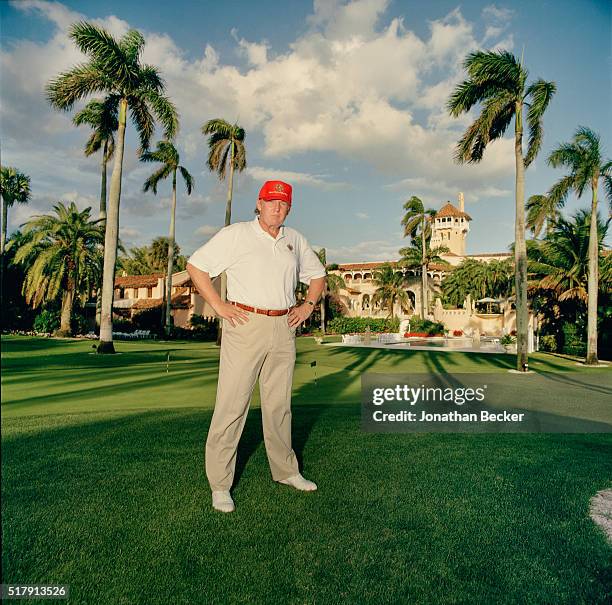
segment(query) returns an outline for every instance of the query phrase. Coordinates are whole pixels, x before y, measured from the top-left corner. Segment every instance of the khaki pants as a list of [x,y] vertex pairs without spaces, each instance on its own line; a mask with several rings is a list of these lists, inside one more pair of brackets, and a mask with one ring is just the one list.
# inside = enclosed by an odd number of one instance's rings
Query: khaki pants
[[206,473],[212,491],[229,490],[232,486],[235,469],[238,443],[244,427],[252,393],[259,376],[264,440],[272,477],[276,481],[298,474],[299,470],[297,460],[291,445],[291,394],[293,373],[295,362],[295,328],[289,328],[287,315],[274,317],[249,312],[248,322],[234,326],[224,319],[216,403],[206,443],[205,454]]

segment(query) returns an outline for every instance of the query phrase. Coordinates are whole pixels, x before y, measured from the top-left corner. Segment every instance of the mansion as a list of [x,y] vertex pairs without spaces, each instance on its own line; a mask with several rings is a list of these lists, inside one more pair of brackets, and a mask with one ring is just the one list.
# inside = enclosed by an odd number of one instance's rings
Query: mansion
[[[511,257],[511,253],[473,254],[466,254],[466,241],[470,228],[471,217],[465,212],[463,194],[459,192],[458,207],[448,202],[433,216],[431,243],[432,248],[444,246],[450,251],[439,255],[448,264],[432,263],[428,264],[429,301],[434,300],[444,277],[465,259],[470,259],[486,262],[493,260],[503,260]],[[388,313],[377,305],[372,304],[372,298],[377,288],[373,280],[373,274],[383,266],[384,262],[365,262],[357,263],[339,264],[337,269],[330,272],[341,276],[347,286],[337,293],[349,316],[385,317]],[[408,269],[399,267],[399,261],[388,261],[394,270],[402,272],[406,279],[406,292],[408,296],[409,307],[396,307],[395,314],[404,317],[420,314],[421,302],[421,268]]]
[[[436,303],[429,305],[428,318],[443,322],[448,329],[491,335],[502,335],[515,329],[515,313],[510,304],[500,307],[497,313],[483,313],[476,310],[476,302],[468,298],[461,309],[443,309],[438,295],[443,278],[466,258],[480,261],[503,260],[511,257],[511,253],[466,254],[466,241],[470,228],[471,217],[465,212],[463,193],[458,195],[458,207],[448,202],[433,216],[431,247],[445,246],[449,251],[439,256],[449,264],[433,263],[428,265],[429,300]],[[382,262],[342,263],[329,272],[342,276],[345,286],[336,293],[348,316],[383,318],[388,316],[387,310],[372,302],[376,288],[373,276],[386,263]],[[115,311],[125,317],[130,317],[143,310],[162,306],[165,295],[165,274],[159,273],[150,275],[117,276],[115,280],[115,297],[113,305]],[[174,326],[189,327],[191,317],[197,314],[213,320],[216,316],[215,312],[197,292],[186,270],[174,274],[172,281],[171,303]],[[388,261],[393,270],[404,273],[408,303],[406,307],[397,305],[393,312],[403,320],[415,315],[420,315],[421,301],[421,268],[407,269],[400,266],[398,261]],[[219,277],[212,281],[219,292]]]

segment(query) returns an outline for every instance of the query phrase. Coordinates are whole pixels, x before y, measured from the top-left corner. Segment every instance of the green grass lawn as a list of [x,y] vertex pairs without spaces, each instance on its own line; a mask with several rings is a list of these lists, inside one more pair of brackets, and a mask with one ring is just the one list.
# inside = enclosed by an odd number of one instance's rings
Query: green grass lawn
[[[219,350],[210,343],[120,342],[117,356],[97,356],[85,341],[2,337],[2,455],[3,583],[69,583],[72,603],[132,604],[261,603],[321,604],[332,603],[505,603],[604,604],[612,597],[612,549],[588,515],[589,498],[612,483],[612,434],[367,434],[360,429],[360,377],[363,372],[504,372],[514,366],[514,357],[504,355],[395,351],[317,346],[311,339],[299,339],[293,402],[294,446],[305,475],[319,484],[317,493],[301,493],[271,481],[262,439],[259,399],[256,394],[240,445],[234,498],[238,510],[229,516],[212,510],[203,465],[203,447],[214,404]],[[530,359],[530,368],[551,377],[550,407],[556,410],[569,384],[610,385],[611,370],[578,368],[573,361],[539,353]]]

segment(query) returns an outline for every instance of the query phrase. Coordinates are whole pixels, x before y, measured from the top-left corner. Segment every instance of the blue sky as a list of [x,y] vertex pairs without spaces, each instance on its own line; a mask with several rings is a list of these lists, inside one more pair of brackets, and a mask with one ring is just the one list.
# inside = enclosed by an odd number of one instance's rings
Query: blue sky
[[[247,171],[237,176],[232,220],[251,220],[258,189],[264,179],[279,177],[293,184],[295,201],[287,223],[303,232],[314,247],[326,246],[329,261],[346,262],[395,259],[403,241],[400,223],[404,201],[416,194],[434,209],[464,192],[467,212],[473,217],[467,253],[505,252],[514,236],[514,164],[511,134],[488,149],[480,166],[458,166],[452,162],[452,148],[471,117],[453,120],[443,110],[451,88],[465,77],[461,65],[466,54],[473,49],[505,48],[523,57],[531,77],[556,81],[557,92],[545,116],[543,150],[526,175],[526,195],[545,192],[561,173],[546,166],[545,158],[557,143],[569,140],[579,124],[599,132],[608,157],[612,156],[611,2],[595,0],[503,3],[434,1],[429,3],[379,0],[292,2],[156,2],[114,1],[46,2],[25,0],[0,4],[0,128],[3,164],[14,165],[32,177],[32,203],[12,208],[8,229],[13,229],[33,215],[47,212],[56,201],[75,201],[80,207],[99,206],[99,159],[81,154],[88,130],[71,126],[71,115],[54,112],[44,100],[44,85],[54,76],[84,59],[65,33],[72,21],[89,19],[119,36],[132,27],[141,31],[147,42],[143,60],[159,67],[181,116],[181,131],[176,141],[182,161],[197,181],[190,199],[179,189],[176,239],[187,254],[206,241],[223,224],[226,186],[205,169],[206,143],[199,127],[213,116],[238,121],[247,131]],[[122,239],[127,246],[147,244],[155,236],[168,234],[170,183],[161,184],[157,196],[140,190],[152,167],[137,162],[135,132],[130,126],[127,136],[120,224]],[[587,195],[582,200],[570,199],[565,210],[570,212],[591,202]]]

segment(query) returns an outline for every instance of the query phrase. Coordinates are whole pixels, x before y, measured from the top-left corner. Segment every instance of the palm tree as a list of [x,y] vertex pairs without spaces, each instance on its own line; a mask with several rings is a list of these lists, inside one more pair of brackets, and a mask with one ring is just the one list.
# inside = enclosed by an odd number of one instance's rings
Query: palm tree
[[546,223],[546,234],[550,233],[554,224],[559,216],[559,205],[555,198],[549,195],[536,194],[529,197],[526,206],[527,213],[526,226],[531,230],[535,237],[539,236]]
[[[208,140],[209,152],[207,163],[209,170],[217,173],[220,180],[225,180],[227,167],[229,163],[229,174],[225,220],[225,226],[231,225],[231,213],[234,171],[242,172],[246,167],[246,151],[244,142],[246,135],[245,130],[237,124],[232,125],[222,119],[210,119],[201,128],[203,135],[210,135]],[[225,273],[222,273],[220,297],[225,302],[227,286]],[[218,323],[217,345],[221,340],[221,322]]]
[[122,174],[125,136],[128,108],[132,120],[139,134],[141,151],[146,151],[154,131],[154,116],[163,125],[165,138],[172,139],[178,130],[178,115],[172,102],[163,95],[165,84],[154,66],[140,64],[140,59],[145,43],[143,36],[137,30],[130,30],[118,41],[104,29],[83,21],[71,25],[70,36],[80,51],[91,57],[89,61],[61,74],[47,85],[47,97],[52,106],[62,110],[70,110],[76,102],[95,93],[106,93],[110,103],[116,102],[118,106],[118,126],[113,169],[108,204],[105,239],[99,353],[115,353],[112,338],[112,307],[114,291],[114,276],[117,252]]
[[[153,271],[165,271],[168,263],[168,256],[170,245],[170,238],[163,236],[157,236],[151,243],[149,250]],[[182,255],[180,246],[175,240],[174,244],[173,265],[179,271],[184,270],[186,265],[186,257]]]
[[321,330],[322,334],[325,334],[326,326],[326,300],[329,295],[337,293],[341,288],[345,288],[346,284],[341,276],[331,273],[327,273],[326,250],[322,248],[316,253],[320,261],[326,268],[326,282],[324,290],[322,294],[320,304],[321,326]]
[[114,135],[118,128],[118,98],[110,96],[103,100],[95,99],[91,101],[79,112],[73,117],[73,122],[76,126],[87,124],[94,130],[86,144],[84,152],[87,158],[102,149],[101,170],[101,185],[99,218],[106,218],[107,163],[113,156],[115,144]]
[[[529,289],[549,331],[559,331],[564,322],[578,326],[584,325],[583,318],[588,306],[589,296],[588,290],[590,253],[590,228],[591,220],[590,211],[580,210],[569,219],[561,218],[543,240],[531,240],[527,242],[529,275]],[[599,255],[599,293],[605,310],[612,292],[612,255]],[[598,249],[603,249],[610,221],[603,221],[597,216]]]
[[603,179],[609,202],[612,206],[612,161],[603,159],[599,136],[589,128],[578,127],[571,142],[559,145],[549,156],[548,163],[554,167],[565,167],[569,169],[570,174],[565,176],[555,185],[560,200],[564,200],[569,191],[573,190],[579,199],[590,185],[592,198],[591,202],[590,223],[588,288],[587,337],[587,347],[586,364],[597,364],[597,313],[599,240],[597,226],[597,200],[599,179]]
[[431,229],[430,220],[437,212],[432,209],[425,209],[422,201],[417,196],[412,196],[403,206],[406,213],[402,219],[401,223],[404,227],[404,236],[409,236],[414,240],[419,234],[421,243],[421,260],[420,264],[421,268],[421,315],[424,320],[428,311],[427,297],[428,291],[427,278],[427,262],[426,255],[427,241],[431,236]]
[[170,141],[159,141],[157,145],[157,150],[153,152],[144,152],[141,156],[141,160],[145,162],[161,162],[162,166],[145,181],[143,188],[143,193],[152,188],[153,193],[157,194],[157,186],[160,181],[172,175],[172,199],[167,257],[167,270],[165,296],[166,300],[165,315],[165,326],[166,334],[169,335],[171,327],[171,306],[173,263],[175,252],[175,228],[176,206],[176,191],[177,171],[180,171],[186,186],[187,195],[191,194],[193,188],[194,180],[192,176],[185,167],[179,164],[180,158],[177,150]]
[[443,297],[444,301],[455,306],[460,306],[469,294],[475,300],[488,296],[496,298],[503,298],[507,300],[512,294],[512,283],[513,267],[510,260],[498,261],[494,260],[489,262],[479,261],[472,259],[466,259],[452,270],[450,274],[446,276],[442,284]]
[[23,235],[27,237],[15,254],[14,262],[21,264],[27,269],[22,289],[27,302],[34,308],[57,299],[61,295],[62,300],[60,329],[57,334],[63,336],[71,335],[71,315],[75,297],[85,298],[97,281],[101,272],[102,257],[101,248],[104,238],[103,219],[90,220],[90,207],[80,212],[73,202],[66,206],[60,202],[52,207],[55,214],[35,216],[23,226]]
[[373,282],[377,287],[372,298],[372,304],[380,303],[383,308],[386,307],[389,311],[389,317],[394,319],[394,307],[396,302],[403,306],[407,306],[409,302],[408,296],[405,290],[405,278],[400,271],[395,272],[389,263],[384,263],[379,271],[373,272]]
[[[451,116],[457,117],[479,103],[483,104],[481,114],[468,128],[458,143],[454,159],[459,163],[480,162],[488,144],[502,137],[514,118],[515,180],[515,272],[517,340],[517,369],[525,372],[528,368],[528,342],[527,271],[525,233],[524,171],[536,157],[540,149],[543,135],[543,115],[556,89],[555,83],[540,79],[527,86],[528,70],[509,51],[477,51],[469,54],[464,63],[469,78],[456,87],[449,100],[447,106]],[[523,157],[523,125],[525,108],[529,137],[527,151]]]
[[225,222],[225,226],[231,225],[231,210],[233,190],[233,179],[235,170],[242,172],[246,167],[246,151],[244,143],[246,135],[245,130],[237,124],[231,125],[223,119],[213,119],[206,122],[202,127],[202,134],[210,135],[208,140],[209,152],[207,163],[210,171],[218,174],[220,181],[225,179],[227,167],[229,163],[229,175]]
[[[130,248],[129,253],[118,257],[117,268],[124,271],[130,275],[149,275],[160,272],[165,272],[167,267],[168,261],[169,238],[161,236],[154,239],[150,246],[134,247]],[[179,252],[181,252],[179,244],[175,242],[174,251],[173,262],[174,270],[181,271],[185,270],[187,258]]]
[[3,254],[6,242],[8,214],[8,208],[15,203],[20,203],[24,204],[28,203],[31,194],[30,189],[30,177],[20,172],[16,168],[5,166],[0,167],[0,192],[2,200],[2,219],[0,249],[0,254]]
[[[449,248],[445,246],[440,246],[433,248],[430,247],[431,238],[424,237],[425,245],[423,247],[423,237],[419,235],[412,238],[411,246],[402,248],[399,251],[400,256],[399,265],[406,268],[411,269],[421,268],[420,269],[422,275],[424,266],[426,275],[430,264],[435,263],[447,266],[450,266],[448,262],[441,257],[441,255],[450,252]],[[428,279],[425,280],[421,279],[421,289],[426,288],[427,298],[430,290]],[[425,234],[427,237],[429,231],[426,225],[426,230]]]

